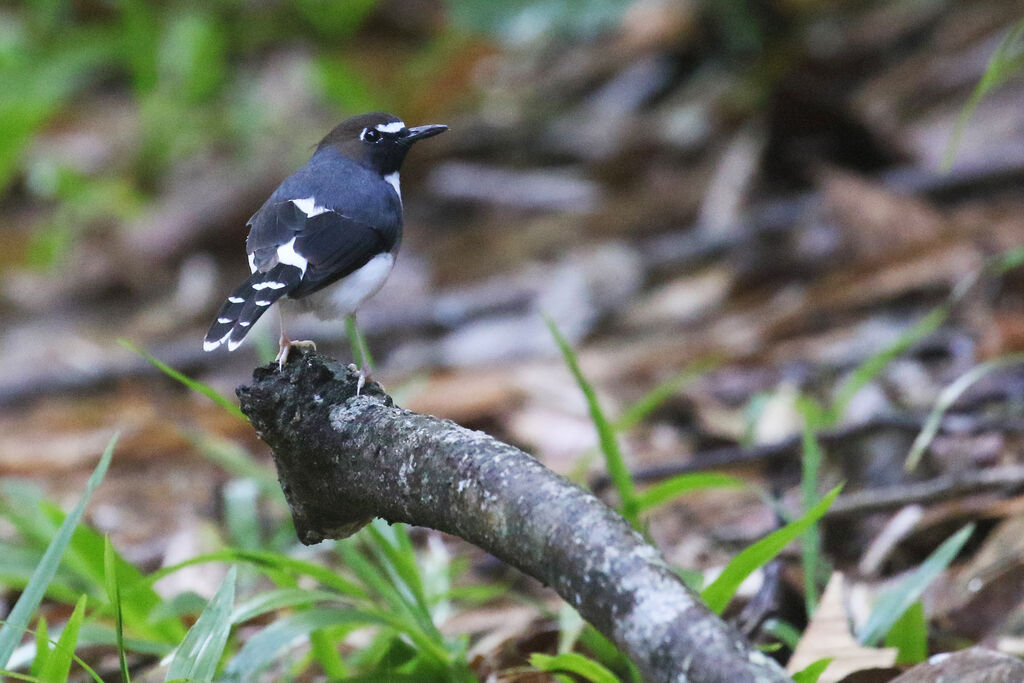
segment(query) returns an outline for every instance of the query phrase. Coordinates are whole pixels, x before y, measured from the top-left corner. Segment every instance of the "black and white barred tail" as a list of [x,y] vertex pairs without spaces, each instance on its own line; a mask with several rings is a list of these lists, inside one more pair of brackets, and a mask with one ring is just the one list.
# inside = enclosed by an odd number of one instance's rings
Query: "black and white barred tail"
[[205,351],[211,351],[226,343],[229,351],[235,350],[241,343],[251,327],[273,303],[293,289],[299,283],[303,272],[296,266],[279,263],[266,272],[257,271],[230,296],[222,306],[205,338],[203,347]]

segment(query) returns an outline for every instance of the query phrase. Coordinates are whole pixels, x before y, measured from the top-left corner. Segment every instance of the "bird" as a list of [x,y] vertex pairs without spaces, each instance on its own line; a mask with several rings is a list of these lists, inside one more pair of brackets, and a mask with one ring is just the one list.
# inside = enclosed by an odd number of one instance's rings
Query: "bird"
[[[359,306],[382,287],[393,267],[402,236],[403,210],[398,172],[412,144],[448,130],[446,125],[434,124],[410,127],[393,114],[369,113],[347,119],[332,129],[319,143],[308,162],[284,180],[249,220],[246,247],[251,276],[227,297],[205,337],[203,347],[208,352],[225,345],[230,352],[239,347],[254,323],[276,302],[286,296],[325,319],[354,316]],[[277,362],[282,370],[292,346],[316,348],[314,343],[293,341],[286,336],[282,312]],[[359,389],[369,373],[364,360]]]

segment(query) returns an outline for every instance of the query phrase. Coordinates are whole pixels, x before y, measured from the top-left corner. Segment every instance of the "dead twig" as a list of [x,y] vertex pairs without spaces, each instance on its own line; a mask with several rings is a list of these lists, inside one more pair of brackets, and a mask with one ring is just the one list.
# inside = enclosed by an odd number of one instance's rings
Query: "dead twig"
[[[724,446],[697,452],[692,458],[684,462],[666,464],[638,469],[630,473],[636,483],[652,483],[677,475],[701,471],[737,468],[784,458],[797,458],[802,446],[802,438],[798,435],[772,443],[753,446]],[[818,436],[820,443],[827,449],[849,444],[852,440],[875,434],[883,430],[892,430],[916,433],[923,428],[925,417],[910,414],[879,416],[864,422],[823,431]],[[1015,433],[1024,432],[1024,420],[1013,418],[987,417],[948,413],[939,429],[940,433],[973,434],[986,432]],[[612,484],[605,474],[594,480],[591,489],[598,494],[602,493]],[[971,397],[971,402],[965,409],[980,401],[977,397]],[[1001,394],[995,397],[986,393],[982,398],[1006,398]]]
[[590,494],[544,467],[527,453],[449,421],[401,410],[373,382],[355,397],[357,375],[331,359],[314,354],[301,356],[279,373],[273,364],[256,369],[252,385],[238,389],[242,407],[271,449],[300,539],[307,544],[351,534],[373,517],[430,527],[458,535],[549,585],[633,659],[647,681],[789,681],[782,669],[709,610],[670,568],[658,552],[612,510]]
[[926,481],[914,482],[861,491],[840,496],[834,503],[826,515],[827,520],[889,510],[913,504],[923,504],[967,496],[982,492],[1001,491],[1011,494],[1024,488],[1024,465],[1008,465],[976,470],[968,470],[942,475]]

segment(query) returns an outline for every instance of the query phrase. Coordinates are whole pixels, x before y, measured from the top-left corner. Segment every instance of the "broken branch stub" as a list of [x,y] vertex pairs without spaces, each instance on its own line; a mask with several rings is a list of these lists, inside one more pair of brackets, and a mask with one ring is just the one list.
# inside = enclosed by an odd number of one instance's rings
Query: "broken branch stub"
[[374,517],[437,529],[464,538],[553,588],[633,660],[648,681],[790,681],[775,662],[751,646],[739,633],[719,619],[688,589],[654,549],[617,514],[592,495],[554,473],[523,451],[451,422],[397,408],[376,383],[370,383],[356,396],[357,373],[318,354],[305,354],[279,372],[276,363],[256,369],[252,385],[238,388],[242,408],[271,449],[300,540],[307,544],[350,535]]

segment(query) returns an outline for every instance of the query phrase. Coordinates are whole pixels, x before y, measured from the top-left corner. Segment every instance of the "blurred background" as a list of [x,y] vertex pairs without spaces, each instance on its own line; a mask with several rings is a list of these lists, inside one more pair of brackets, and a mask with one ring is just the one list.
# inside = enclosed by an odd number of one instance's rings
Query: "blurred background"
[[[802,446],[812,421],[824,451],[815,496],[842,480],[849,505],[822,530],[825,556],[874,587],[918,562],[966,521],[976,520],[975,551],[1006,525],[1022,525],[1021,479],[1004,473],[1020,462],[1024,371],[1004,358],[1024,347],[1024,298],[1016,248],[1024,244],[1024,81],[1016,77],[1024,3],[1016,0],[634,0],[347,0],[245,1],[34,0],[0,6],[0,468],[8,490],[32,490],[63,505],[75,499],[114,429],[123,431],[114,464],[87,517],[133,563],[151,569],[220,547],[232,485],[245,480],[226,452],[266,467],[270,455],[248,425],[159,371],[126,342],[228,396],[276,352],[276,316],[268,314],[238,352],[202,353],[202,337],[222,299],[248,272],[244,251],[247,219],[336,122],[365,111],[392,111],[411,125],[446,123],[451,131],[415,148],[402,171],[405,241],[391,280],[359,313],[381,380],[401,406],[453,419],[516,444],[554,468],[605,491],[594,423],[542,317],[548,314],[574,348],[608,415],[617,416],[661,385],[659,399],[621,438],[627,463],[639,484],[707,466],[730,471],[799,509]],[[649,532],[673,563],[692,570],[709,571],[780,523],[758,495],[745,489],[702,492],[650,515]],[[1019,635],[1020,579],[995,584],[984,611],[952,587],[928,618],[944,618],[945,633],[978,641]],[[994,361],[955,401],[910,474],[903,465],[940,394],[964,374]],[[296,317],[288,331],[341,360],[351,358],[343,324]],[[915,482],[986,469],[996,472],[987,488],[915,499]],[[477,654],[499,663],[497,642],[544,633],[542,613],[517,603],[515,618]],[[880,548],[878,540],[904,502],[926,504],[922,517]],[[204,564],[178,586],[209,597],[224,571]],[[265,530],[287,524],[286,512],[255,493],[250,501]],[[776,574],[779,595],[796,595],[804,588],[792,556]],[[1005,551],[986,576],[1023,575],[1024,552]],[[480,641],[497,623],[468,619],[451,629]],[[481,576],[502,572],[485,558],[475,558]],[[898,492],[888,503],[867,500],[878,489]]]

